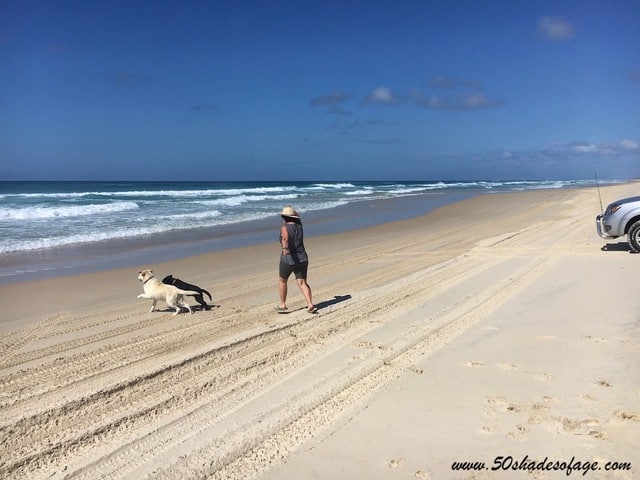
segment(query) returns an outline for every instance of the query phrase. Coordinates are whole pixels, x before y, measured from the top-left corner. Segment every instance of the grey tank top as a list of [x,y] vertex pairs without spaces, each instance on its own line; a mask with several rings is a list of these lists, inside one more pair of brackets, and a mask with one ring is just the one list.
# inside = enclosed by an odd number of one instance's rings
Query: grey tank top
[[304,246],[303,229],[302,225],[294,223],[285,223],[288,233],[288,248],[289,254],[284,256],[288,264],[298,264],[308,262],[308,257]]

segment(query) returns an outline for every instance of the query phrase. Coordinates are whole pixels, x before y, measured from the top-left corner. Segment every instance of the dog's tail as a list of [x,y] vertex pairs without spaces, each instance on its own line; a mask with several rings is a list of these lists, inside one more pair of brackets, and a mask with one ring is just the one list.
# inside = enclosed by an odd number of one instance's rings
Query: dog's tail
[[213,300],[212,297],[212,295],[206,290],[202,289],[202,292],[206,293],[208,296],[211,302]]

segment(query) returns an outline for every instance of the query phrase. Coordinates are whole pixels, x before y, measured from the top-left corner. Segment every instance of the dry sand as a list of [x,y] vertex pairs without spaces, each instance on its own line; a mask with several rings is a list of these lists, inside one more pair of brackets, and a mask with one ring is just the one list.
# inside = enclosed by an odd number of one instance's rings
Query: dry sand
[[[3,309],[0,336],[0,478],[23,479],[184,479],[188,478],[286,480],[313,479],[500,479],[573,477],[631,479],[640,473],[640,327],[639,255],[629,254],[624,238],[607,243],[596,235],[594,218],[601,208],[594,188],[486,195],[439,209],[425,217],[347,233],[306,239],[311,260],[310,279],[320,314],[308,315],[298,289],[290,281],[289,315],[276,314],[278,243],[215,253],[151,266],[159,278],[170,273],[214,292],[213,310],[172,316],[170,311],[149,313],[150,301],[136,299],[142,288],[136,277],[139,266],[107,272],[0,286]],[[505,468],[526,457],[531,462],[571,462],[574,471],[540,469],[525,461],[526,470],[492,470],[498,463]],[[603,202],[638,193],[639,183],[602,188]],[[480,470],[452,470],[454,462],[484,462]],[[614,471],[605,469],[607,462],[631,463]]]

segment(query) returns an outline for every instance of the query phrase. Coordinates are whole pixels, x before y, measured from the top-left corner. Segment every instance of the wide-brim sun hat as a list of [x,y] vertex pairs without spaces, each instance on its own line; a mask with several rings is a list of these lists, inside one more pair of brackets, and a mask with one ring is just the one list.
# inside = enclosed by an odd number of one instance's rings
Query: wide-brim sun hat
[[280,215],[283,217],[295,218],[297,219],[301,217],[299,215],[293,207],[289,206],[285,207],[284,207]]

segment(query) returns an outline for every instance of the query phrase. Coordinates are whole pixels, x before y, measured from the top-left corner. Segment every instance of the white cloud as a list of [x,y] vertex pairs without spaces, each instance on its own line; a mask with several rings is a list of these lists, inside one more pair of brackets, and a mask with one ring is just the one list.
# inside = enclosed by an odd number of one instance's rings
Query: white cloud
[[466,108],[471,109],[476,109],[489,107],[490,103],[484,94],[485,93],[477,93],[475,94],[469,95],[463,100],[463,104]]
[[597,144],[584,142],[575,142],[569,145],[568,147],[570,151],[581,154],[593,154],[614,155],[632,152],[640,152],[640,141],[625,139],[618,142],[609,142]]
[[625,139],[620,142],[620,147],[624,150],[628,150],[635,151],[640,150],[640,141],[637,141]]
[[572,24],[564,19],[559,17],[553,17],[547,16],[540,19],[538,23],[538,30],[544,37],[550,40],[565,40],[574,37],[574,28]]
[[426,96],[418,91],[413,91],[411,96],[415,103],[421,107],[429,109],[446,110],[455,110],[459,111],[470,110],[478,110],[498,107],[502,105],[502,101],[498,100],[490,100],[483,92],[471,93],[464,93],[457,95],[450,95],[446,96],[438,95],[432,95]]
[[446,109],[447,103],[442,97],[435,95],[425,96],[418,91],[414,91],[411,95],[415,102],[422,107],[426,108],[437,109]]
[[366,99],[366,103],[380,104],[393,105],[399,103],[399,101],[392,93],[389,88],[385,87],[377,87]]
[[579,145],[574,145],[571,147],[571,151],[572,150],[579,153],[596,153],[599,151],[599,147],[597,145],[591,144],[583,144]]
[[476,81],[465,79],[438,76],[427,81],[426,86],[427,90],[435,90],[435,93],[423,93],[417,89],[412,90],[410,95],[413,101],[421,107],[429,109],[448,110],[455,110],[459,111],[468,110],[477,110],[500,107],[503,103],[501,100],[488,98],[482,85]]

